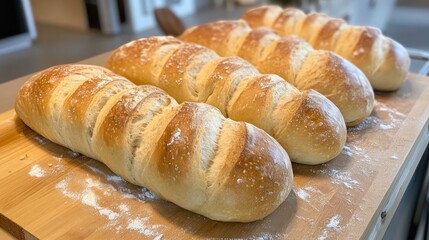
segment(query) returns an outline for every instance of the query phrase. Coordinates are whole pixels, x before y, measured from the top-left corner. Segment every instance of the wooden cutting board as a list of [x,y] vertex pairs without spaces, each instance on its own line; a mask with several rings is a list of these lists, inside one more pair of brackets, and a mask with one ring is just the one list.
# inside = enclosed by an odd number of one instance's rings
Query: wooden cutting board
[[293,192],[278,209],[264,220],[246,224],[216,222],[182,209],[158,198],[146,189],[129,184],[98,162],[50,142],[24,125],[12,110],[0,115],[0,226],[21,239],[84,239],[175,239],[226,238],[281,239],[288,237],[292,239],[353,239],[382,236],[390,221],[429,140],[429,78],[410,74],[409,79],[398,93],[377,93],[375,108],[372,115],[362,124],[349,130],[347,143],[341,155],[329,163],[316,166],[293,165],[295,175]]

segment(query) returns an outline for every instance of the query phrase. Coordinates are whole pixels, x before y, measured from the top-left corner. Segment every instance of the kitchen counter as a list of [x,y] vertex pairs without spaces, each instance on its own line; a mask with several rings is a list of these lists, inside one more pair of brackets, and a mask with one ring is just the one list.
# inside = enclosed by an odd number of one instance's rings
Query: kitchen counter
[[[392,93],[377,93],[374,111],[366,121],[356,127],[348,129],[348,140],[341,154],[329,163],[316,166],[293,165],[295,177],[293,191],[284,203],[272,214],[263,220],[247,224],[215,222],[156,198],[149,190],[126,183],[100,163],[52,143],[32,131],[19,120],[12,109],[16,93],[27,77],[20,78],[0,85],[0,139],[0,227],[17,232],[24,232],[20,236],[28,236],[42,239],[57,238],[153,238],[173,239],[182,238],[263,238],[338,239],[381,238],[389,224],[429,141],[429,78],[410,73],[406,82],[399,91]],[[104,65],[108,53],[81,62],[89,64]]]

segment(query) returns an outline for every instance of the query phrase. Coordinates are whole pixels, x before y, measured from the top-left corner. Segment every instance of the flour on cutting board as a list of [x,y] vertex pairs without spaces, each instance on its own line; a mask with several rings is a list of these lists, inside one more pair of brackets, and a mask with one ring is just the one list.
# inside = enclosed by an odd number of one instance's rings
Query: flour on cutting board
[[[114,190],[119,192],[123,198],[130,199],[135,199],[141,202],[159,200],[159,198],[155,194],[151,192],[146,188],[142,187],[137,192],[135,189],[129,188],[129,183],[124,179],[116,175],[111,175],[107,174],[96,167],[91,165],[92,164],[85,164],[85,166],[93,172],[100,175],[107,180],[115,187]],[[109,194],[110,190],[106,193]]]
[[363,149],[356,145],[358,144],[350,144],[346,143],[342,151],[343,154],[351,157],[353,156],[357,156],[357,160],[365,162],[371,162],[371,159],[364,149]]
[[[373,114],[362,123],[352,128],[349,128],[349,139],[342,151],[342,158],[337,163],[327,163],[317,167],[302,168],[303,172],[310,173],[314,176],[326,179],[330,184],[342,187],[342,191],[335,193],[335,195],[328,195],[331,191],[329,184],[318,190],[316,186],[312,186],[310,182],[306,184],[301,184],[294,187],[294,191],[299,207],[296,215],[296,219],[306,223],[308,227],[314,227],[317,222],[308,216],[313,216],[326,207],[333,203],[331,198],[337,199],[334,201],[341,201],[343,205],[352,207],[356,205],[357,194],[365,189],[366,180],[375,174],[370,165],[374,164],[377,160],[371,152],[367,152],[360,137],[363,131],[388,131],[392,129],[398,129],[406,117],[403,113],[384,103],[376,102]],[[342,232],[346,223],[340,214],[335,213],[324,220],[323,228],[319,229],[319,234],[318,239],[322,240],[332,238],[337,233]],[[392,154],[391,159],[398,159],[397,154]],[[343,165],[348,165],[352,167],[345,169]]]
[[[160,231],[163,226],[151,223],[151,214],[147,212],[137,211],[133,211],[127,201],[134,199],[141,202],[152,201],[156,201],[160,199],[146,188],[132,187],[127,181],[120,177],[112,174],[109,174],[91,165],[92,160],[84,165],[93,172],[102,177],[101,179],[87,174],[85,177],[79,176],[73,172],[69,173],[55,185],[55,188],[68,198],[79,202],[94,209],[99,215],[104,217],[108,222],[108,229],[114,229],[118,235],[123,231],[135,231],[145,236],[151,237],[155,239],[162,239],[163,235]],[[59,168],[64,172],[64,167],[61,163],[64,156],[60,155],[59,157],[52,157],[56,164],[50,163],[45,166],[38,164],[34,164],[29,171],[29,175],[33,177],[40,178],[57,173]],[[74,158],[80,156],[80,154],[70,151],[66,154]],[[119,199],[112,197],[113,193],[119,193]],[[113,202],[105,202],[108,198],[113,198]]]
[[393,107],[387,105],[387,104],[377,101],[375,101],[375,107],[378,111],[382,111],[386,112],[390,114],[390,116],[400,117],[405,118],[406,116],[405,114],[399,111]]
[[[385,131],[398,128],[406,117],[403,113],[384,103],[376,102],[373,114],[362,123],[352,128],[349,128],[349,137],[351,137],[342,150],[343,157],[338,165],[331,163],[327,163],[317,167],[303,168],[304,172],[309,172],[314,176],[325,178],[331,185],[342,186],[342,191],[335,194],[334,198],[342,202],[346,206],[354,206],[356,203],[356,194],[363,190],[365,184],[365,180],[374,173],[370,168],[365,167],[375,163],[372,155],[364,149],[359,137],[362,131]],[[305,222],[311,227],[315,224],[314,219],[308,218],[321,210],[325,207],[331,204],[331,196],[326,194],[331,190],[327,187],[319,190],[309,183],[300,185],[294,187],[294,192],[299,204],[299,209],[296,216],[297,220]],[[335,214],[324,220],[324,227],[320,229],[318,240],[323,240],[333,237],[335,233],[342,232],[345,226],[341,225],[345,223],[340,214]],[[347,160],[352,160],[355,164],[353,168],[345,169],[341,166],[347,164]],[[394,153],[391,158],[396,159],[398,158]]]
[[[308,186],[302,187],[300,188],[295,186],[294,189],[295,194],[297,198],[298,199],[302,201],[302,204],[300,204],[300,207],[303,211],[308,212],[308,211],[315,212],[319,212],[325,204],[329,202],[329,198],[319,190],[317,189],[312,186]],[[300,220],[308,219],[302,216],[297,215],[297,216]],[[308,223],[313,224],[313,221],[307,221]]]
[[342,227],[340,227],[341,216],[340,215],[336,215],[332,217],[331,217],[323,230],[321,235],[318,238],[318,240],[325,240],[328,236],[329,233],[333,231],[340,232],[342,231]]
[[375,130],[387,130],[392,129],[398,127],[402,123],[406,116],[406,115],[393,107],[381,102],[375,101],[374,109],[372,114],[368,117],[361,123],[354,127],[349,128],[350,131],[360,131],[371,128]]
[[329,168],[323,168],[318,170],[312,169],[310,169],[310,173],[311,172],[318,175],[326,176],[330,177],[332,183],[338,185],[342,185],[349,189],[352,189],[359,186],[360,184],[353,176],[351,172]]
[[253,240],[265,240],[282,239],[287,239],[287,235],[285,234],[276,234],[263,232],[257,235],[246,238],[236,238],[234,239]]
[[[89,206],[98,211],[98,214],[104,216],[109,222],[109,227],[114,227],[117,233],[119,233],[124,230],[134,230],[146,236],[157,237],[162,235],[159,231],[161,225],[155,225],[150,223],[150,214],[146,214],[146,217],[133,216],[129,206],[122,201],[118,201],[119,204],[111,203],[106,203],[101,200],[101,196],[111,196],[111,191],[116,191],[114,186],[108,183],[103,183],[99,180],[88,175],[86,179],[81,179],[69,173],[69,176],[56,184],[56,188],[66,197],[79,201],[83,204]],[[115,178],[109,178],[114,181],[118,179]],[[70,185],[74,183],[74,187]],[[122,196],[123,198],[127,198],[126,196]]]
[[[60,164],[49,163],[44,166],[43,166],[40,164],[36,164],[32,165],[28,173],[29,176],[40,178],[47,177],[47,176],[63,172],[65,171],[64,165]],[[55,157],[55,156],[51,158],[56,161],[58,163],[60,162],[62,158],[60,157]]]
[[161,237],[164,235],[162,234],[156,233],[157,229],[161,226],[159,225],[152,225],[148,223],[148,222],[150,218],[149,217],[146,217],[142,218],[133,218],[128,220],[127,229],[134,230],[138,231],[138,232],[143,234],[147,236],[154,236]]
[[33,177],[35,177],[39,178],[44,177],[46,173],[45,172],[40,166],[41,165],[36,164],[32,166],[28,174]]
[[[323,198],[323,193],[319,190],[311,186],[307,186],[300,188],[294,187],[294,191],[297,197],[298,198],[310,204],[311,203],[317,203],[321,202],[319,198],[322,196]],[[314,207],[314,208],[318,209],[315,207]]]

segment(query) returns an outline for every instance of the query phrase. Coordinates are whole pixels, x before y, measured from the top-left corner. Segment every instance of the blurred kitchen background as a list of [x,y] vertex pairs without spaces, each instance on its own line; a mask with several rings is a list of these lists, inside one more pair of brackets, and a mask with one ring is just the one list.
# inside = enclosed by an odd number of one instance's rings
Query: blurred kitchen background
[[[31,73],[56,64],[75,62],[114,49],[120,45],[133,39],[155,35],[164,35],[154,16],[155,10],[167,6],[174,14],[180,18],[182,25],[186,27],[220,19],[237,19],[247,9],[259,4],[271,3],[285,5],[293,5],[307,11],[317,11],[324,12],[332,16],[344,18],[353,24],[377,26],[382,29],[385,35],[392,37],[401,43],[406,47],[424,50],[429,50],[429,0],[280,0],[274,1],[260,0],[129,0],[12,0],[0,2],[0,83]],[[413,71],[417,71],[418,65],[413,65]]]

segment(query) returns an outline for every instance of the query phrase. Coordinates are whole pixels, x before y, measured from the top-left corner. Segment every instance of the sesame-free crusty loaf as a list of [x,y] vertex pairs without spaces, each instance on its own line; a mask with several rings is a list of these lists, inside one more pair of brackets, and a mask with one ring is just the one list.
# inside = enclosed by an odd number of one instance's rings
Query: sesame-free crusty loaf
[[314,13],[306,14],[301,10],[294,8],[288,8],[282,9],[281,7],[269,5],[251,9],[244,14],[242,18],[247,21],[252,28],[264,26],[271,28],[282,36],[293,34],[301,37],[308,41],[315,49],[323,49],[335,52],[350,61],[362,70],[369,80],[372,86],[375,90],[386,91],[398,90],[405,80],[410,66],[410,58],[405,48],[397,42],[383,35],[381,31],[377,28],[366,26],[354,26],[347,24],[344,20],[336,18],[332,18],[320,13]]
[[336,157],[341,151],[345,143],[347,132],[343,117],[337,107],[324,96],[314,90],[300,91],[276,75],[261,74],[248,62],[238,57],[221,57],[211,50],[207,48],[196,44],[183,42],[173,37],[151,37],[133,41],[122,46],[111,53],[107,64],[108,68],[138,84],[149,84],[162,88],[179,102],[188,101],[207,103],[216,107],[227,117],[235,120],[248,122],[264,130],[278,141],[285,149],[293,162],[313,165],[326,162]]
[[226,119],[217,109],[206,104],[185,102],[180,105],[162,90],[152,86],[138,86],[102,67],[86,65],[61,65],[49,68],[34,75],[21,87],[16,99],[16,112],[25,124],[49,140],[100,161],[107,165],[111,170],[131,183],[146,187],[161,197],[182,207],[215,220],[247,222],[263,218],[276,209],[287,198],[292,186],[292,171],[288,155],[274,139],[263,131],[249,124]]
[[222,56],[239,56],[250,62],[262,73],[277,74],[291,84],[301,90],[313,89],[325,96],[339,108],[343,116],[347,126],[355,126],[371,114],[374,104],[374,92],[368,80],[360,70],[348,61],[335,53],[323,50],[315,50],[304,40],[295,36],[281,37],[268,28],[262,28],[252,29],[244,20],[227,20],[207,23],[187,29],[180,37],[181,40],[200,44],[213,50]]

